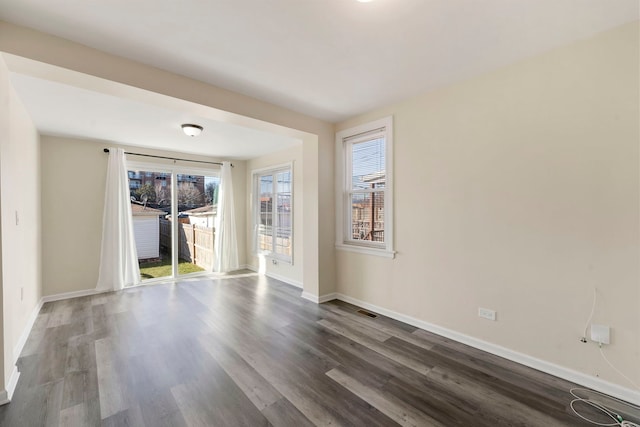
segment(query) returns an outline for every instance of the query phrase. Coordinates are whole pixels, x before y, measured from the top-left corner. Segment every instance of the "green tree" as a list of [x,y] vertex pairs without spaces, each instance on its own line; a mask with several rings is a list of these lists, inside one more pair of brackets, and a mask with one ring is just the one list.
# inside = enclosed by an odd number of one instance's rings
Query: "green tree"
[[135,190],[135,195],[137,200],[147,203],[154,203],[156,200],[156,194],[155,187],[148,183]]

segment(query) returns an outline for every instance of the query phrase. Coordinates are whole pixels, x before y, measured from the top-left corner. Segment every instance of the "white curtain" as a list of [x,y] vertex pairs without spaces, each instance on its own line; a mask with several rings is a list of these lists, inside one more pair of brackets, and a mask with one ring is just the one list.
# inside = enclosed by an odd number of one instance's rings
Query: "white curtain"
[[128,176],[124,149],[109,148],[109,154],[103,223],[101,254],[98,283],[96,289],[102,291],[117,290],[133,285],[140,283],[140,273],[137,258],[129,191]]
[[237,244],[236,228],[234,210],[234,200],[232,179],[231,166],[230,162],[223,162],[221,173],[220,185],[218,197],[217,216],[215,234],[215,253],[216,257],[215,261],[214,270],[221,273],[237,270],[239,266]]

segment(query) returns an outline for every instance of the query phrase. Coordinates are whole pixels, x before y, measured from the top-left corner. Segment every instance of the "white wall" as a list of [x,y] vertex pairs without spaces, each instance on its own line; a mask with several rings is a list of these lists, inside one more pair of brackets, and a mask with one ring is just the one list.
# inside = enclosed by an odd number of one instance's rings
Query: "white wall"
[[1,232],[2,258],[2,303],[3,363],[2,388],[6,388],[12,375],[16,376],[15,365],[18,356],[19,344],[32,315],[40,300],[42,292],[41,280],[40,205],[39,136],[30,118],[11,86],[7,69],[4,63],[0,58],[0,167]]
[[293,163],[293,233],[294,237],[293,244],[293,263],[291,264],[279,261],[274,265],[269,258],[262,257],[262,263],[264,267],[264,273],[268,275],[285,281],[291,284],[302,287],[303,283],[303,267],[304,263],[303,238],[303,215],[304,181],[302,144],[282,151],[247,161],[247,185],[246,192],[249,196],[246,213],[247,223],[247,259],[250,266],[260,271],[261,261],[253,252],[254,244],[253,200],[254,194],[252,175],[253,171],[289,163]]
[[[42,136],[41,148],[42,152],[41,170],[42,176],[42,250],[44,255],[42,264],[43,280],[43,296],[54,295],[63,293],[95,289],[98,276],[107,163],[108,155],[102,151],[106,147],[119,147],[113,143],[49,136]],[[234,161],[233,175],[235,198],[235,211],[244,213],[246,209],[245,161]],[[123,146],[119,146],[128,151],[197,160],[216,161],[221,159]],[[246,231],[245,217],[241,215],[237,220],[238,228],[238,248],[241,265],[246,263],[245,253]],[[192,167],[193,163],[186,163],[185,167]],[[158,163],[169,162],[157,159]]]
[[[627,387],[631,386],[607,366],[593,343],[583,344],[578,341],[591,308],[594,287],[598,287],[598,302],[593,322],[612,326],[612,343],[605,350],[612,363],[640,384],[639,100],[639,32],[637,22],[554,51],[447,88],[371,112],[337,125],[338,131],[388,115],[394,115],[395,169],[395,247],[398,252],[395,260],[344,252],[337,252],[337,291],[348,296],[564,367]],[[492,322],[477,317],[478,306],[498,310],[498,321]]]

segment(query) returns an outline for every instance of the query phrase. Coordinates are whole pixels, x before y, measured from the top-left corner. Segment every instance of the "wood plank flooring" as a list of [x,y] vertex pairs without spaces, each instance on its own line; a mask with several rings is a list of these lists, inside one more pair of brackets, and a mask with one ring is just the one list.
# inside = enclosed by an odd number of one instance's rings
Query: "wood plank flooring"
[[250,275],[217,280],[207,279],[133,288],[123,291],[44,304],[18,363],[21,376],[11,404],[0,407],[0,426],[315,426],[589,426],[570,411],[568,390],[575,385],[380,315],[375,319],[357,313],[358,307],[338,301],[317,305],[300,298],[300,290],[273,279]]

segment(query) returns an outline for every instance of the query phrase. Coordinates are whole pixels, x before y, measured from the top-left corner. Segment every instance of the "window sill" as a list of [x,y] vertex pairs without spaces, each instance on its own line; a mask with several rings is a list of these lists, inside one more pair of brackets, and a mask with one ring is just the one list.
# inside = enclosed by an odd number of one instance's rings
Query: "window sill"
[[336,249],[342,251],[352,252],[383,257],[394,259],[396,252],[385,249],[368,247],[362,246],[342,244],[336,244]]

